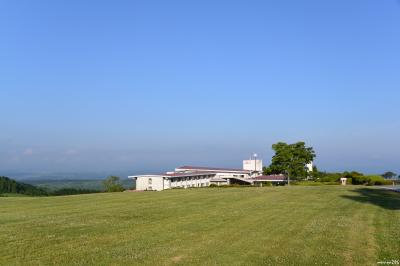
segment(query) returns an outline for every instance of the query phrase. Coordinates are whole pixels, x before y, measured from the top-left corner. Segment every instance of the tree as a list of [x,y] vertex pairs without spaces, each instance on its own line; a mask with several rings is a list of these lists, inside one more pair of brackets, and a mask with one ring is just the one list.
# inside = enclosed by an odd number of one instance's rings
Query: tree
[[296,179],[305,179],[308,175],[308,171],[305,165],[312,162],[316,156],[314,151],[312,147],[306,147],[304,142],[299,142],[292,144],[288,144],[283,142],[279,142],[272,145],[272,149],[275,151],[275,155],[273,156],[271,164],[265,171],[274,174],[286,174],[289,178]]
[[311,179],[315,181],[316,180],[320,179],[321,178],[321,174],[318,169],[317,166],[314,165],[313,168],[312,172],[310,174]]
[[389,171],[387,172],[383,174],[382,173],[382,177],[384,177],[386,179],[392,179],[396,178],[397,174],[393,172]]
[[269,175],[273,174],[272,169],[271,171],[270,167],[265,167],[264,165],[263,170],[263,174],[265,175]]
[[1,176],[0,177],[0,194],[5,193],[15,193],[28,195],[33,196],[43,196],[47,195],[47,191],[41,188],[36,187],[32,185],[19,182],[16,181],[7,177]]
[[120,182],[120,177],[116,176],[108,176],[103,182],[104,187],[107,192],[119,192],[124,191],[124,189]]

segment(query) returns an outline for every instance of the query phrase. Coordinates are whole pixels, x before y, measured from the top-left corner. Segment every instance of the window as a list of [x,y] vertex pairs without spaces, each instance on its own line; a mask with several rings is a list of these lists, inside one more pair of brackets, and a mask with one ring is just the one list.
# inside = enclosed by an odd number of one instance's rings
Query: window
[[152,183],[152,178],[149,178],[148,180],[148,184],[151,185]]

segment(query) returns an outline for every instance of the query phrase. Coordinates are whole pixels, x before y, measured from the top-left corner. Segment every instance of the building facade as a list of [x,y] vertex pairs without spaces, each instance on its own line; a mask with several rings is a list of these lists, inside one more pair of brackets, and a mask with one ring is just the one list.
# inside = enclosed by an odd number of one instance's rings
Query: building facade
[[165,189],[178,188],[203,187],[210,186],[211,184],[220,185],[228,185],[234,183],[252,183],[248,180],[252,177],[252,172],[247,170],[203,167],[184,166],[182,167],[176,168],[174,172],[168,172],[164,174],[137,175],[133,176],[129,176],[129,178],[136,180],[136,190],[153,190],[160,191]]
[[160,191],[166,189],[181,188],[206,187],[213,184],[218,186],[223,185],[237,184],[246,185],[253,184],[256,177],[262,175],[262,161],[255,158],[252,160],[243,160],[243,169],[220,168],[191,166],[184,166],[178,167],[173,171],[160,174],[133,175],[128,178],[136,180],[136,190],[149,190]]

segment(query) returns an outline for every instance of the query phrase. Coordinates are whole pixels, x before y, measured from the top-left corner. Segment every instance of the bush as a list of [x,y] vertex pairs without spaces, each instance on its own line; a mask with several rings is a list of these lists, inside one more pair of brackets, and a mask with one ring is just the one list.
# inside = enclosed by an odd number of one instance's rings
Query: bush
[[261,185],[264,186],[273,186],[272,182],[266,181],[265,182],[261,182],[260,185],[261,187]]
[[353,176],[352,179],[352,184],[357,185],[366,185],[368,182],[368,178],[367,180],[366,176]]
[[382,176],[372,175],[368,176],[353,176],[352,180],[352,184],[359,185],[366,185],[370,186],[377,185],[389,185],[392,183],[388,180],[385,180]]
[[305,186],[313,186],[330,185],[338,185],[338,182],[327,182],[311,181],[300,181],[296,182],[291,182],[292,185]]
[[390,185],[392,181],[386,180],[381,176],[367,176],[368,180],[368,184],[366,185]]
[[125,190],[123,186],[120,183],[120,177],[116,176],[108,176],[103,182],[104,187],[107,192],[121,192]]
[[339,181],[339,180],[342,176],[342,174],[340,173],[320,173],[320,178],[319,176],[318,181],[323,182],[335,182]]

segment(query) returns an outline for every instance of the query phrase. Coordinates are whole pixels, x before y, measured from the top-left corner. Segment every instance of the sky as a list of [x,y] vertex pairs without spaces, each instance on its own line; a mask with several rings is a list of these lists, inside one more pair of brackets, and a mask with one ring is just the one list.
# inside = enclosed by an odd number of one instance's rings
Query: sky
[[258,1],[254,0],[134,1],[43,1],[0,0],[0,171],[52,171],[66,172],[93,171],[127,171],[133,174],[152,171],[170,170],[179,165],[196,165],[226,167],[238,167],[256,151],[267,166],[273,154],[271,145],[279,141],[291,142],[304,141],[316,151],[317,157],[315,162],[320,170],[334,171],[355,170],[371,173],[382,173],[389,170],[400,173],[400,2],[396,0],[306,0]]

